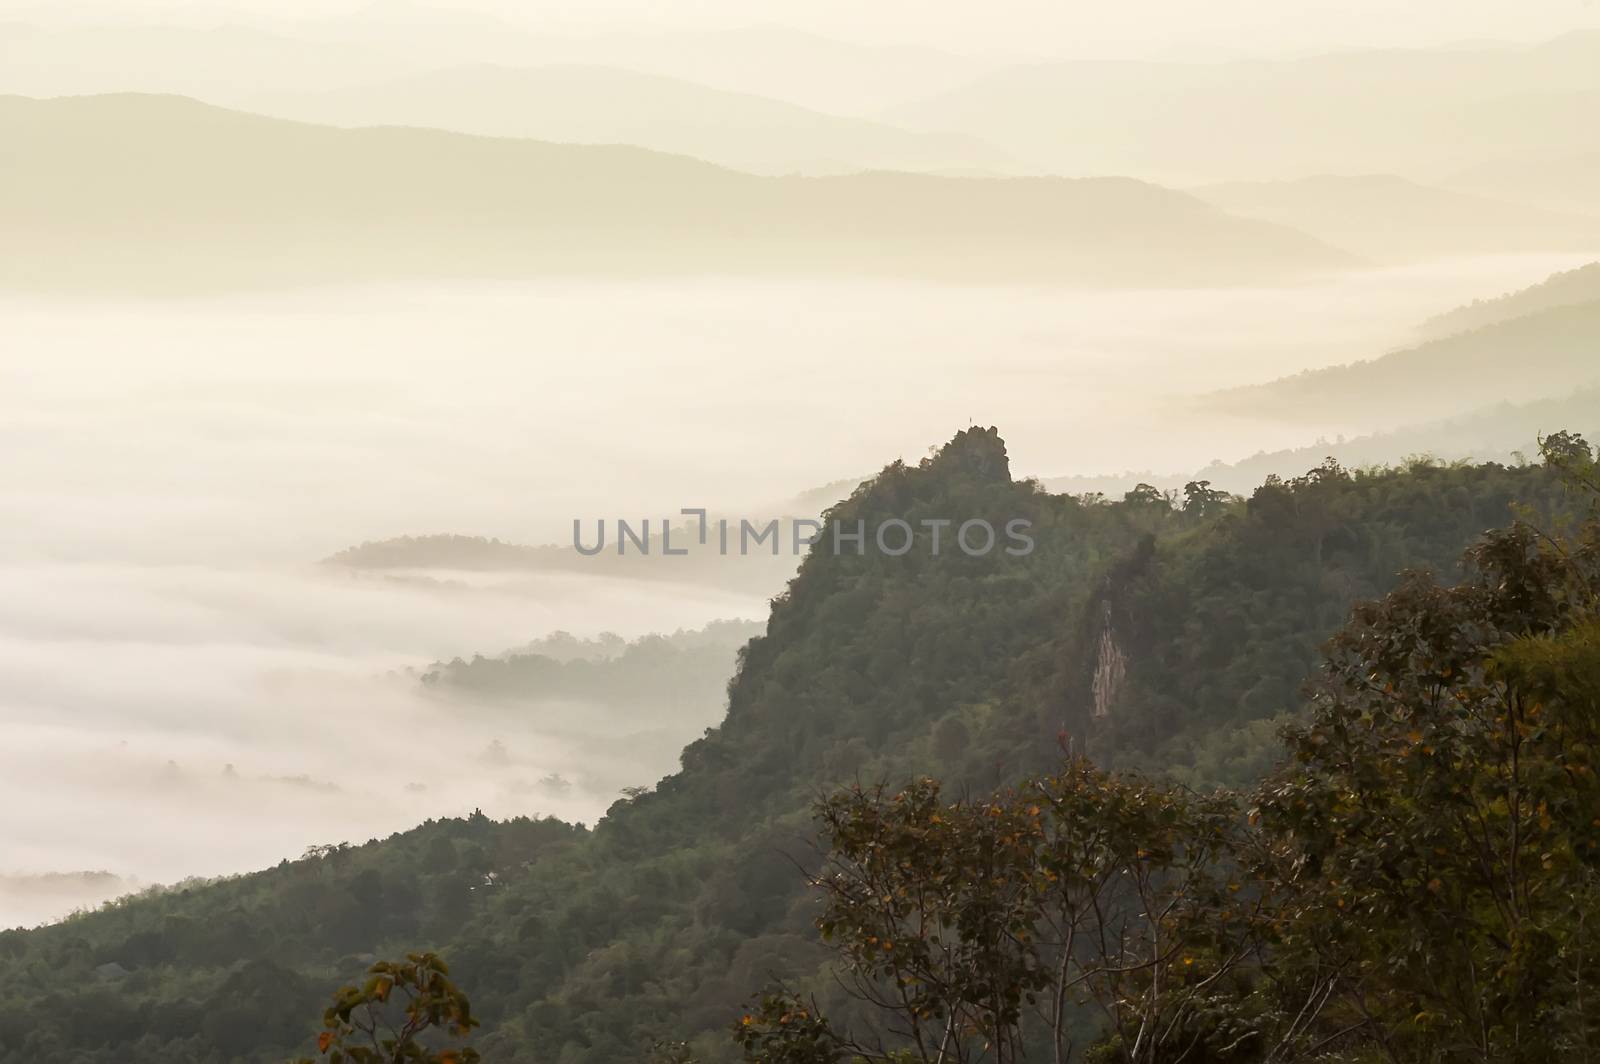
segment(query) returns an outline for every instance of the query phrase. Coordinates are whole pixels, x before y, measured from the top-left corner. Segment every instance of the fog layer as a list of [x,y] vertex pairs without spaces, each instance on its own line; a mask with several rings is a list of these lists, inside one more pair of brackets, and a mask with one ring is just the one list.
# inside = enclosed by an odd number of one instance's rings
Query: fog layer
[[[557,630],[630,636],[765,614],[762,596],[572,572],[378,573],[314,564],[344,546],[393,534],[456,531],[530,543],[570,543],[572,520],[662,518],[690,505],[766,514],[773,500],[909,457],[968,421],[1003,424],[1021,474],[1176,469],[1307,442],[1298,425],[1197,410],[1194,395],[1400,347],[1425,318],[1471,298],[1537,282],[1567,259],[1501,258],[1387,271],[1280,289],[1108,292],[894,283],[717,281],[395,286],[189,301],[69,301],[11,296],[1,306],[0,414],[8,462],[0,510],[0,772],[8,799],[0,805],[0,923],[33,922],[134,884],[247,871],[325,842],[359,839],[479,807],[495,815],[544,813],[592,822],[626,785],[647,785],[674,766],[679,747],[720,717],[720,703],[667,712],[646,700],[601,712],[578,701],[489,702],[424,687],[409,669],[524,643]],[[113,876],[69,883],[37,877],[88,871]]]

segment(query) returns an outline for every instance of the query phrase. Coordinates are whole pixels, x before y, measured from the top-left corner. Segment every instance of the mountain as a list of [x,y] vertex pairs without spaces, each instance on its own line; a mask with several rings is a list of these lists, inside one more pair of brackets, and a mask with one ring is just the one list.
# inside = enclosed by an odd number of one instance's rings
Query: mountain
[[487,136],[518,137],[566,143],[630,145],[702,159],[735,169],[766,174],[826,174],[878,169],[930,172],[961,169],[1016,170],[1016,161],[974,137],[905,131],[883,123],[830,115],[775,100],[709,88],[688,81],[608,67],[572,65],[520,68],[481,65],[434,72],[397,80],[314,93],[263,96],[249,102],[249,110],[287,118],[345,126],[399,125],[429,127]]
[[[883,112],[886,120],[910,127],[968,132],[1059,173],[1126,173],[1165,183],[1190,185],[1237,180],[1290,180],[1307,174],[1347,172],[1353,168],[1427,181],[1495,159],[1569,155],[1600,150],[1600,128],[1592,120],[1600,94],[1600,32],[1574,33],[1543,44],[1445,49],[1350,50],[1283,60],[1237,60],[1211,63],[1086,61],[1015,66],[980,77],[965,86]],[[1524,198],[1508,186],[1493,193],[1512,200]]]
[[257,18],[241,13],[228,18],[185,19],[181,11],[134,26],[122,20],[37,26],[24,21],[0,22],[0,93],[49,96],[131,91],[188,95],[239,108],[262,94],[319,92],[480,63],[509,67],[576,65],[610,67],[687,81],[734,93],[786,101],[811,110],[863,118],[892,105],[956,86],[1005,62],[913,46],[860,45],[774,25],[707,31],[568,32],[542,14],[535,22],[459,8],[388,2],[309,17]]
[[1317,176],[1282,182],[1235,182],[1192,189],[1195,195],[1235,215],[1262,219],[1286,225],[1380,263],[1402,263],[1464,255],[1517,252],[1590,250],[1600,248],[1600,218],[1558,212],[1420,185],[1393,175]]
[[545,23],[536,29],[476,12],[417,6],[405,12],[361,10],[296,24],[293,32],[316,45],[340,44],[402,57],[426,56],[431,68],[486,62],[509,67],[560,65],[602,66],[691,82],[734,93],[784,101],[815,111],[861,118],[931,92],[953,88],[1005,63],[1003,59],[957,53],[913,45],[859,44],[783,26],[759,25],[700,31],[654,30],[566,33]]
[[1217,393],[1201,400],[1213,409],[1235,415],[1276,421],[1291,420],[1311,428],[1333,431],[1375,431],[1460,415],[1499,402],[1524,403],[1566,394],[1600,382],[1600,300],[1571,306],[1560,306],[1432,341],[1371,360],[1309,371],[1271,382]]
[[1600,213],[1600,151],[1576,155],[1545,155],[1533,158],[1521,157],[1498,158],[1476,165],[1445,179],[1443,183],[1451,187],[1487,195],[1512,195],[1558,210]]
[[1291,479],[1331,459],[1348,468],[1367,468],[1420,462],[1521,464],[1539,454],[1539,438],[1564,428],[1580,431],[1589,438],[1600,437],[1600,388],[1586,388],[1564,397],[1518,404],[1501,402],[1455,417],[1368,435],[1319,439],[1310,445],[1255,454],[1232,462],[1215,460],[1201,468],[1182,473],[1130,472],[1118,475],[1077,475],[1043,478],[1042,485],[1052,492],[1072,494],[1097,493],[1117,497],[1143,483],[1164,491],[1180,492],[1190,482],[1207,481],[1212,488],[1237,493],[1250,491],[1269,476]]
[[[932,772],[973,793],[1058,761],[1064,746],[1087,747],[1100,763],[1159,768],[1195,785],[1257,777],[1275,757],[1274,722],[1299,704],[1299,686],[1352,601],[1380,593],[1406,565],[1452,572],[1459,550],[1485,527],[1505,522],[1512,501],[1554,505],[1561,487],[1543,467],[1423,467],[1352,474],[1333,467],[1258,489],[1249,501],[1195,500],[1181,511],[1143,493],[1115,503],[1084,503],[1014,479],[998,432],[970,428],[915,466],[896,462],[829,511],[830,518],[874,528],[893,517],[925,530],[905,555],[813,548],[758,635],[741,650],[724,721],[683,751],[681,771],[620,800],[593,830],[548,820],[449,819],[359,846],[324,846],[261,873],[145,894],[50,927],[0,934],[0,1064],[66,1059],[87,1063],[277,1061],[307,1046],[327,993],[383,952],[440,948],[485,1024],[477,1043],[487,1060],[598,1064],[643,1059],[652,1038],[687,1039],[705,1062],[735,1059],[727,1032],[750,991],[778,979],[825,997],[833,992],[801,868],[812,860],[810,802],[841,783]],[[1031,520],[1032,551],[934,554],[925,520]],[[472,770],[450,757],[451,722],[439,720],[440,772]]]
[[955,279],[1023,279],[1112,284],[1212,284],[1277,278],[1343,266],[1349,257],[1290,229],[1229,216],[1184,194],[1127,179],[964,179],[885,173],[823,178],[761,178],[638,148],[563,145],[402,128],[343,130],[233,112],[181,98],[124,95],[44,100],[0,97],[0,140],[9,159],[0,173],[0,219],[9,245],[0,284],[177,290],[348,279],[575,274],[885,274]]
[[952,88],[1005,64],[1006,58],[905,44],[857,43],[780,25],[751,25],[696,33],[615,33],[559,42],[560,54],[576,57],[567,61],[595,62],[697,81],[721,88],[787,101],[820,111],[866,117],[929,93]]
[[361,569],[394,570],[420,569],[493,570],[535,569],[551,565],[571,552],[554,545],[530,546],[508,543],[495,538],[449,534],[431,534],[418,536],[402,536],[376,541],[368,541],[339,551],[324,560],[324,564]]
[[1258,454],[1232,463],[1214,462],[1194,472],[1192,479],[1208,479],[1217,487],[1240,492],[1272,475],[1289,478],[1331,458],[1352,469],[1429,459],[1449,463],[1467,462],[1512,464],[1537,458],[1539,438],[1562,429],[1576,430],[1591,438],[1600,436],[1600,388],[1590,387],[1567,396],[1517,404],[1504,401],[1457,417],[1393,431],[1331,442],[1325,441],[1292,450]]
[[1600,301],[1600,261],[1555,274],[1544,281],[1513,293],[1473,302],[1428,319],[1419,329],[1424,335],[1435,338],[1475,329],[1545,310]]
[[117,92],[177,93],[231,102],[240,89],[251,91],[315,90],[397,76],[415,68],[415,61],[360,42],[308,40],[286,28],[278,31],[227,23],[208,26],[115,23],[46,27],[19,21],[0,22],[0,92],[42,97]]

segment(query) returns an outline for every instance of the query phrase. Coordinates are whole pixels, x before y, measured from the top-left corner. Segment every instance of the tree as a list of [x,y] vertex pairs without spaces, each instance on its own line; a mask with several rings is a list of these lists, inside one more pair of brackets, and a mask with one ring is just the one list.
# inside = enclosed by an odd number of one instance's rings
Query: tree
[[[361,986],[347,985],[334,994],[334,1003],[324,1012],[322,1032],[318,1035],[318,1050],[329,1064],[477,1064],[479,1053],[467,1046],[434,1048],[426,1043],[430,1031],[456,1038],[467,1036],[479,1023],[472,1015],[469,1000],[450,979],[445,962],[433,953],[411,954],[403,962],[381,961],[368,968],[369,977]],[[314,1064],[310,1058],[303,1058],[296,1064]]]
[[738,1037],[748,1060],[766,1062],[838,1060],[949,1062],[1081,1059],[1098,1026],[1100,1059],[1144,1064],[1239,1040],[1234,1021],[1218,1008],[1218,996],[1244,975],[1257,951],[1255,910],[1226,878],[1242,818],[1227,796],[1206,797],[1104,772],[1075,757],[1058,772],[980,800],[945,801],[938,782],[924,778],[893,794],[883,787],[853,788],[820,803],[818,813],[828,853],[815,882],[825,903],[818,927],[837,951],[840,980],[879,1020],[847,1033],[835,1028],[809,1003],[792,994],[769,995],[741,1021]]
[[1124,503],[1134,507],[1164,510],[1170,508],[1173,500],[1170,496],[1154,486],[1141,482],[1132,489],[1125,493],[1123,499]]
[[[794,994],[770,996],[741,1022],[749,1062],[1046,1060],[1177,1064],[1389,1061],[1393,1064],[1515,1064],[1589,1058],[1600,1041],[1600,519],[1550,534],[1523,522],[1487,535],[1466,554],[1467,579],[1453,587],[1412,571],[1383,599],[1358,606],[1330,644],[1307,722],[1287,733],[1288,763],[1253,795],[1247,826],[1233,800],[1105,773],[1081,759],[984,799],[948,801],[931,778],[899,790],[851,788],[816,807],[828,853],[815,880],[825,906],[820,927],[837,952],[836,972],[870,1018],[847,1033]],[[1600,491],[1588,445],[1566,436],[1546,442],[1546,459],[1582,490]],[[1330,463],[1295,490],[1336,490],[1350,478]]]
[[836,1064],[845,1056],[847,1041],[835,1032],[813,1002],[803,1000],[793,992],[779,991],[757,995],[750,1008],[734,1025],[733,1035],[746,1060],[763,1064]]
[[1522,525],[1492,535],[1470,553],[1473,578],[1452,589],[1414,573],[1384,600],[1360,607],[1331,645],[1326,689],[1314,705],[1312,722],[1292,735],[1293,767],[1262,793],[1256,811],[1278,856],[1265,878],[1287,888],[1284,948],[1293,956],[1339,972],[1342,1015],[1366,1033],[1390,1060],[1532,1061],[1559,1057],[1587,1045],[1596,1021],[1590,1002],[1600,990],[1596,971],[1600,803],[1594,758],[1600,715],[1600,636],[1592,588],[1600,575],[1595,538],[1555,548]]
[[1212,488],[1209,480],[1186,482],[1183,491],[1183,499],[1182,512],[1188,516],[1202,519],[1223,511],[1234,498],[1228,492]]

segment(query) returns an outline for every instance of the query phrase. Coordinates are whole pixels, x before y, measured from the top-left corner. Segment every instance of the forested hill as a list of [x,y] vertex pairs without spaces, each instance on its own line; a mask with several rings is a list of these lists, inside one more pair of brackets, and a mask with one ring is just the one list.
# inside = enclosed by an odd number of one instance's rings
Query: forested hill
[[[1353,474],[1332,466],[1261,486],[1247,502],[1195,488],[1172,502],[1150,488],[1111,503],[1048,494],[1010,476],[1006,447],[993,429],[968,429],[919,465],[892,464],[828,513],[842,522],[929,519],[1031,520],[1032,553],[970,557],[949,545],[934,557],[926,536],[904,556],[832,554],[826,539],[815,546],[741,658],[724,723],[684,750],[682,771],[621,802],[591,831],[550,821],[446,820],[361,846],[320,851],[258,874],[138,898],[49,928],[0,934],[0,1064],[277,1061],[306,1048],[329,990],[360,974],[372,955],[426,948],[443,952],[485,1023],[477,1044],[487,1061],[598,1064],[642,1059],[652,1037],[689,1038],[707,1062],[732,1058],[726,1028],[751,991],[777,978],[812,986],[824,958],[796,861],[807,861],[811,798],[839,782],[930,772],[976,790],[1055,763],[1068,743],[1106,763],[1162,767],[1194,782],[1251,779],[1272,757],[1271,718],[1294,710],[1317,645],[1340,624],[1352,600],[1378,594],[1408,565],[1448,569],[1481,529],[1506,522],[1512,501],[1554,505],[1560,493],[1543,467],[1435,467]],[[440,774],[466,770],[450,757],[450,722],[439,722]]]

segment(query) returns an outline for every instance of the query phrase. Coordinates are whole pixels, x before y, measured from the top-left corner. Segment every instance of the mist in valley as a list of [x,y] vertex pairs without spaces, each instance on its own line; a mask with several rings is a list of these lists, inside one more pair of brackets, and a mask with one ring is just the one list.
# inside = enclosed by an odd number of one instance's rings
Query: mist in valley
[[[1323,49],[1289,26],[1258,47],[1224,47],[1218,25],[1175,25],[1148,39],[1116,17],[1073,39],[1059,15],[1027,10],[1055,35],[982,33],[968,46],[943,14],[906,42],[878,19],[853,38],[843,8],[826,4],[803,29],[752,26],[730,10],[663,26],[619,4],[602,25],[395,5],[313,19],[292,11],[127,9],[71,20],[11,6],[0,32],[0,242],[0,683],[0,925],[32,925],[134,890],[268,867],[317,845],[366,841],[445,815],[550,816],[593,824],[622,793],[675,771],[681,747],[721,721],[735,657],[800,559],[721,559],[730,579],[651,558],[648,575],[565,555],[560,564],[330,563],[346,547],[442,533],[567,548],[574,522],[681,519],[682,508],[811,518],[891,460],[913,462],[968,425],[999,425],[1016,471],[1059,491],[1121,493],[1143,480],[1171,490],[1200,475],[1233,492],[1339,455],[1356,466],[1420,454],[1511,461],[1546,431],[1593,428],[1600,413],[1600,285],[1592,272],[1515,303],[1470,305],[1527,289],[1599,257],[1599,36],[1575,4],[1522,31],[1481,4],[1448,33],[1406,20],[1376,39],[1356,20],[1327,14]],[[1523,361],[1491,366],[1510,341]]]

